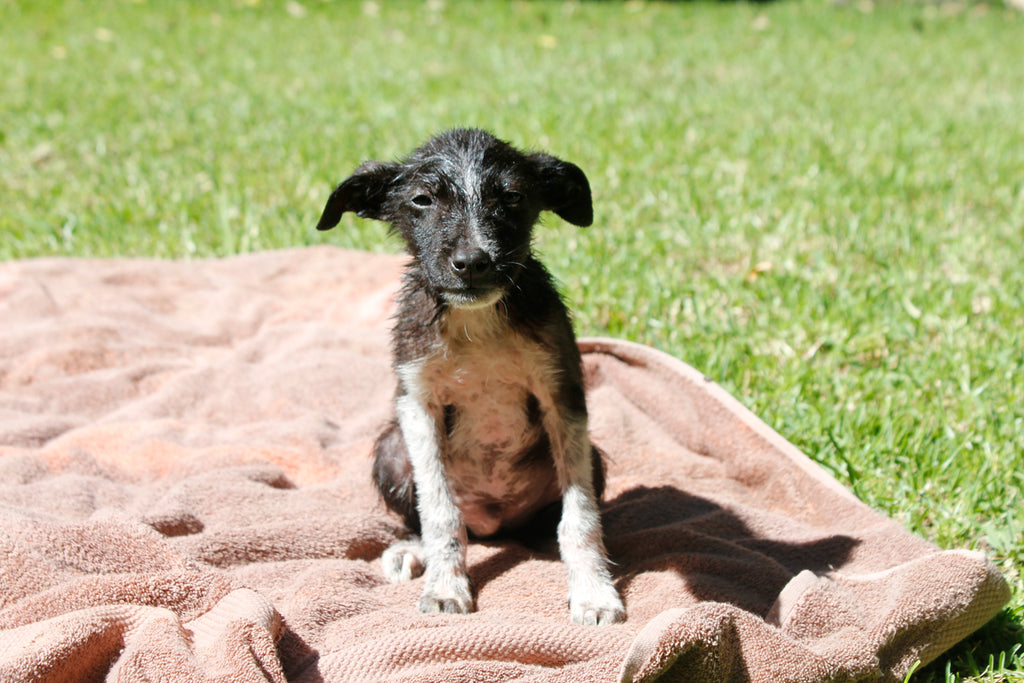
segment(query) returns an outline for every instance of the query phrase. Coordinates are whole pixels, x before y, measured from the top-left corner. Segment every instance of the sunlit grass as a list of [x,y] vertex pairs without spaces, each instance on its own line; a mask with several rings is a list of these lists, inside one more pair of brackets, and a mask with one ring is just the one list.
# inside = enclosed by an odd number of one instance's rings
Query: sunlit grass
[[1024,453],[1024,277],[1020,263],[1024,226],[1024,17],[993,5],[902,3],[575,3],[119,2],[0,2],[0,259],[45,255],[201,257],[319,243],[393,252],[400,248],[377,223],[350,218],[328,235],[311,229],[333,184],[365,158],[396,158],[439,129],[455,125],[484,126],[519,146],[543,148],[579,164],[592,179],[596,225],[583,231],[551,218],[538,231],[538,248],[563,285],[581,333],[623,336],[668,350],[720,382],[870,504],[944,547],[984,548],[1016,587],[1012,604],[996,621],[917,676],[916,680],[1021,680]]

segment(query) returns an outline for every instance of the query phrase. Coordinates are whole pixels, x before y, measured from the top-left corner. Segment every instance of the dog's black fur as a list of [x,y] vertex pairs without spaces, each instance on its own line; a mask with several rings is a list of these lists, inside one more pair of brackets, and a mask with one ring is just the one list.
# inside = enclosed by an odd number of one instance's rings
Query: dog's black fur
[[[521,526],[558,508],[567,486],[578,486],[590,504],[573,512],[597,530],[596,543],[591,529],[573,544],[594,546],[601,558],[579,572],[610,588],[595,501],[605,485],[602,457],[586,440],[584,456],[576,428],[587,425],[581,361],[567,310],[546,269],[532,254],[531,233],[541,211],[552,211],[574,225],[587,226],[594,220],[588,179],[577,166],[544,153],[526,154],[480,130],[456,129],[436,136],[399,163],[366,162],[332,192],[317,227],[320,231],[335,227],[345,211],[390,223],[413,257],[406,268],[392,340],[394,365],[400,381],[396,398],[398,417],[376,441],[373,478],[387,506],[401,516],[410,530],[422,536],[429,585],[419,608],[424,611],[469,611],[473,603],[454,588],[454,598],[441,587],[431,596],[431,565],[450,566],[454,578],[464,577],[464,544],[452,524],[481,537]],[[623,618],[616,594],[570,586],[570,594],[580,593],[574,619],[588,623],[606,623]],[[478,404],[497,383],[490,376],[501,373],[485,363],[491,347],[498,364],[506,357],[526,369],[494,412],[484,414]],[[442,373],[453,369],[485,375],[474,389],[463,392],[461,383]],[[423,501],[421,485],[446,509],[453,503],[460,511],[452,521]],[[509,446],[493,434],[494,422],[522,432]],[[525,496],[526,502],[483,493],[504,486]],[[445,482],[416,470],[430,470],[439,458]],[[465,369],[450,360],[468,349]],[[559,536],[574,534],[575,516]]]

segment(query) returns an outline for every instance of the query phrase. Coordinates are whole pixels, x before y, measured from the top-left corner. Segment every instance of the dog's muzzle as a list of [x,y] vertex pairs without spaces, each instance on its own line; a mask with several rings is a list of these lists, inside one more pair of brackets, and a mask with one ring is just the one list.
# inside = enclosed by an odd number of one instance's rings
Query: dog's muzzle
[[494,267],[492,260],[486,252],[478,248],[459,248],[452,253],[449,263],[452,272],[470,287],[474,285],[474,280],[478,283],[483,283],[492,279]]
[[480,308],[493,305],[505,294],[505,288],[495,263],[484,250],[474,247],[466,247],[453,250],[447,262],[447,286],[440,289],[444,297],[450,305],[462,308]]

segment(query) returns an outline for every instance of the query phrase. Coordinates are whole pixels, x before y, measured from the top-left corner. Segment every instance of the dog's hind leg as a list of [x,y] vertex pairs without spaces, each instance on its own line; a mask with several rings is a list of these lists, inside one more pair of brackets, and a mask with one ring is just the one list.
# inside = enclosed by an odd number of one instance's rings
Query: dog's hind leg
[[415,534],[420,534],[420,521],[417,506],[417,497],[413,474],[413,467],[398,423],[394,420],[379,436],[374,445],[374,461],[372,471],[372,479],[381,497],[387,508],[399,515],[409,530]]
[[418,536],[408,539],[396,542],[383,552],[381,559],[383,572],[389,580],[396,583],[408,581],[421,575],[424,570],[423,546]]

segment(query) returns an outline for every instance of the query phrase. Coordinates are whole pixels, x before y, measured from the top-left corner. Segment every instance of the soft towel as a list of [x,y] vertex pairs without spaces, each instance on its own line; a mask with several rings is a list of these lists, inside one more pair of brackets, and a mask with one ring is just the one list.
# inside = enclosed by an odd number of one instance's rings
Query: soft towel
[[479,610],[471,615],[421,615],[414,609],[422,580],[393,586],[380,573],[379,554],[404,531],[378,501],[369,476],[371,442],[390,416],[394,382],[389,362],[388,327],[403,258],[320,247],[197,261],[38,259],[0,265],[0,681],[157,681],[752,681],[791,682],[899,680],[917,660],[926,663],[991,618],[1009,598],[1007,584],[983,554],[941,550],[867,507],[712,381],[679,360],[639,344],[607,339],[582,339],[593,441],[610,457],[603,511],[606,540],[629,617],[620,625],[590,628],[569,623],[564,570],[553,544],[471,543],[467,561]]

